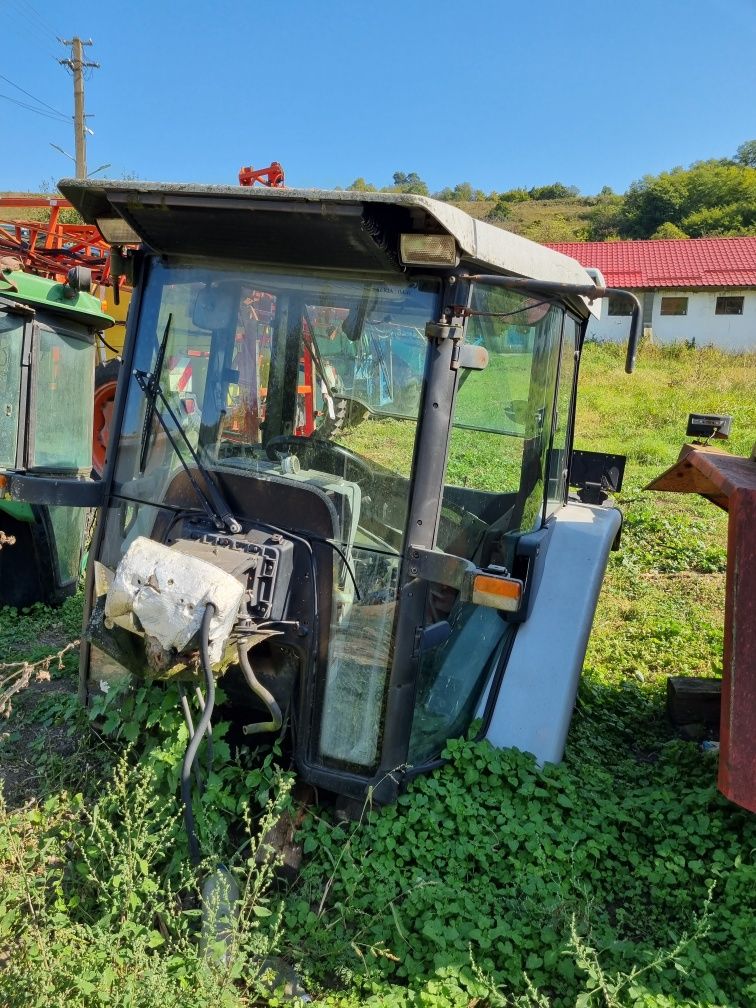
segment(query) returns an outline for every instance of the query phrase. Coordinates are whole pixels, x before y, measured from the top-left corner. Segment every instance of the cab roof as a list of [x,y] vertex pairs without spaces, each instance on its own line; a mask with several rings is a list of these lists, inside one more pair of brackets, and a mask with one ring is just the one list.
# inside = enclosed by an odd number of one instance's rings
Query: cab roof
[[[208,258],[243,259],[285,266],[324,267],[365,272],[392,272],[400,268],[396,255],[396,236],[400,233],[452,234],[463,260],[476,270],[566,284],[593,285],[595,279],[574,259],[471,216],[452,205],[413,194],[215,186],[188,183],[176,184],[64,179],[58,187],[88,223],[98,224],[104,234],[120,217],[147,247],[161,254]],[[587,314],[588,304],[579,298],[581,314]]]

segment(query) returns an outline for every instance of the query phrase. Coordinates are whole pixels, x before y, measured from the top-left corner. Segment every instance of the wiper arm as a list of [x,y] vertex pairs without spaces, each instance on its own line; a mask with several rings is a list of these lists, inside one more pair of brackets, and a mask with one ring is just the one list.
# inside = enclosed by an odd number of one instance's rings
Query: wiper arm
[[[187,475],[205,511],[218,529],[226,529],[233,534],[241,532],[241,526],[234,517],[220,490],[187,437],[179,420],[164,393],[156,373],[134,370],[133,375],[152,408],[152,415],[156,416],[172,447]],[[204,480],[206,491],[205,493],[195,479],[184,458],[173,434],[167,424],[160,409],[155,410],[156,399],[159,398]]]

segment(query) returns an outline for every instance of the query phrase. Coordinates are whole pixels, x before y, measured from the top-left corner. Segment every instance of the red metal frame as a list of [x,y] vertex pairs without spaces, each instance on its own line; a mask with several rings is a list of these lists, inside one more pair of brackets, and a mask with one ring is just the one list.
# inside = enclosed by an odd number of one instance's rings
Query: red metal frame
[[62,281],[73,266],[84,266],[91,270],[94,283],[107,285],[110,280],[110,261],[109,248],[96,226],[61,222],[60,215],[62,210],[71,208],[71,204],[62,198],[22,197],[0,197],[0,208],[29,209],[50,209],[49,221],[17,219],[0,222],[0,254],[9,254],[19,259],[24,270],[49,279]]
[[255,169],[251,166],[242,167],[239,172],[238,179],[239,185],[247,187],[252,186],[256,183],[270,187],[285,187],[285,181],[284,170],[279,162],[275,161],[266,167],[261,169]]

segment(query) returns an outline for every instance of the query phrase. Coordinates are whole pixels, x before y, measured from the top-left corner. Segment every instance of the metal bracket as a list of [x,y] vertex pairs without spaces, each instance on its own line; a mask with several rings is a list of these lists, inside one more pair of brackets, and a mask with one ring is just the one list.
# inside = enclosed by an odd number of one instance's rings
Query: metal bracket
[[[454,555],[435,551],[418,546],[410,546],[409,576],[450,587],[458,591],[460,601],[486,605],[512,612],[516,612],[520,607],[523,585],[520,580],[511,578],[509,571],[503,567],[493,566],[483,570],[470,561]],[[515,592],[505,601],[495,599],[492,584],[505,581],[515,588]]]
[[411,546],[409,572],[411,576],[457,589],[461,591],[466,581],[471,579],[478,570],[472,562],[451,554],[438,552],[419,546]]
[[488,366],[489,360],[488,350],[484,347],[466,343],[456,343],[452,357],[451,366],[452,370],[457,370],[460,368],[476,371],[482,371]]
[[429,340],[442,340],[451,339],[457,341],[462,339],[463,330],[461,326],[432,322],[427,322],[425,328],[425,337]]

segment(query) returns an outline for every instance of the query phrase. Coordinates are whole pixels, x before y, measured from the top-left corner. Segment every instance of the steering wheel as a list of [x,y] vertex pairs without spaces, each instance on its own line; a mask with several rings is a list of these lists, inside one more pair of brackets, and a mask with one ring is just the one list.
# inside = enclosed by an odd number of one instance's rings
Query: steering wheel
[[318,452],[322,451],[339,459],[346,465],[352,466],[357,469],[361,476],[359,480],[363,491],[368,483],[372,482],[375,474],[366,461],[358,455],[336,442],[320,438],[304,437],[292,434],[285,434],[272,437],[265,445],[265,451],[268,458],[275,463],[280,461],[277,449],[287,447],[297,454],[296,448],[302,449],[306,458],[311,452],[316,460]]

